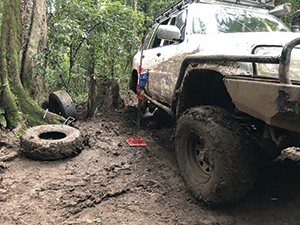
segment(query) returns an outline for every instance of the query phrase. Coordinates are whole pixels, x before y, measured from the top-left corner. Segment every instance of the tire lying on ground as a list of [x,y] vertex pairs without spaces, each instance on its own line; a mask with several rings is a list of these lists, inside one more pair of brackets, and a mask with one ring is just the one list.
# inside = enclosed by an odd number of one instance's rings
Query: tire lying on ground
[[42,125],[33,127],[27,130],[21,135],[20,139],[21,149],[24,154],[29,158],[37,160],[55,160],[62,159],[79,154],[82,149],[82,137],[79,130],[75,128],[65,125]]
[[59,115],[61,115],[66,118],[71,117],[76,118],[76,109],[72,99],[68,93],[65,91],[61,90],[51,93],[49,96],[49,111],[55,113]]
[[251,189],[256,179],[256,175],[257,167],[255,150],[255,143],[248,137],[238,121],[228,112],[221,108],[212,106],[199,107],[191,108],[180,117],[177,126],[175,138],[176,155],[179,168],[187,186],[196,197],[209,205],[220,205],[231,202],[239,198]]

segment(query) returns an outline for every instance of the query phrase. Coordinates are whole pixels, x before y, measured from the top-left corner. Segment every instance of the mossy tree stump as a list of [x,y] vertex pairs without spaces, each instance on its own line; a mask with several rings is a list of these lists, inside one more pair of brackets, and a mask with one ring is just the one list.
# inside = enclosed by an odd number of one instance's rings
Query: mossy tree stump
[[89,95],[87,111],[87,117],[93,117],[99,108],[103,109],[103,110],[116,108],[123,107],[124,103],[121,98],[119,94],[119,85],[117,81],[113,79],[111,79],[105,76],[101,75],[102,76],[91,76],[90,82],[89,89],[90,90]]

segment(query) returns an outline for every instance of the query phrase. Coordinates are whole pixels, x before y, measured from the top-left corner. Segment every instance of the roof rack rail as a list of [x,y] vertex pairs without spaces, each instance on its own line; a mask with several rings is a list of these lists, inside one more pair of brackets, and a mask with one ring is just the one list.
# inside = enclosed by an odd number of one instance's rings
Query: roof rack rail
[[154,19],[152,23],[151,22],[150,27],[155,23],[157,23],[162,22],[160,21],[167,17],[172,13],[178,11],[183,7],[188,4],[193,3],[191,2],[195,2],[195,0],[181,0],[181,1],[177,3],[171,7],[167,10],[162,13]]
[[[214,0],[217,1],[227,3],[235,4],[237,5],[248,6],[258,8],[266,9],[270,10],[275,8],[276,7],[267,3],[269,3],[273,1],[271,0],[238,0]],[[204,2],[200,0],[196,2]]]
[[273,0],[226,0],[181,0],[181,1],[177,3],[171,7],[167,10],[162,13],[153,20],[153,21],[149,26],[150,28],[153,24],[158,23],[159,23],[167,17],[172,13],[178,11],[183,7],[188,4],[190,4],[194,2],[201,3],[217,2],[215,1],[233,4],[237,5],[248,6],[258,8],[266,9],[270,10],[275,8],[275,6],[266,3],[269,3],[273,1]]

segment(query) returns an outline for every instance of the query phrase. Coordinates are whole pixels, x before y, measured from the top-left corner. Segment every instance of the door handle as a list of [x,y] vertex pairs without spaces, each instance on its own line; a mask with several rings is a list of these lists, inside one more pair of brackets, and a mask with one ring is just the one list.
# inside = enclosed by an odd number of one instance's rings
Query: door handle
[[161,55],[161,53],[157,53],[157,56],[160,57]]

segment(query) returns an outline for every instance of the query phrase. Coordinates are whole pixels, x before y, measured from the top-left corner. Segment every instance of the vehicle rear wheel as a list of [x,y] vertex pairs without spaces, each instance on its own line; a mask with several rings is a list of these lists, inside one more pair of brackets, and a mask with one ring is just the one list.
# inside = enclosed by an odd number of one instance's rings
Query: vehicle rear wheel
[[187,186],[197,198],[211,205],[217,205],[234,201],[244,195],[247,191],[251,189],[256,179],[256,170],[257,170],[254,144],[251,139],[247,136],[238,122],[230,113],[219,107],[207,106],[191,108],[179,118],[177,126],[175,139],[176,153],[179,168]]

